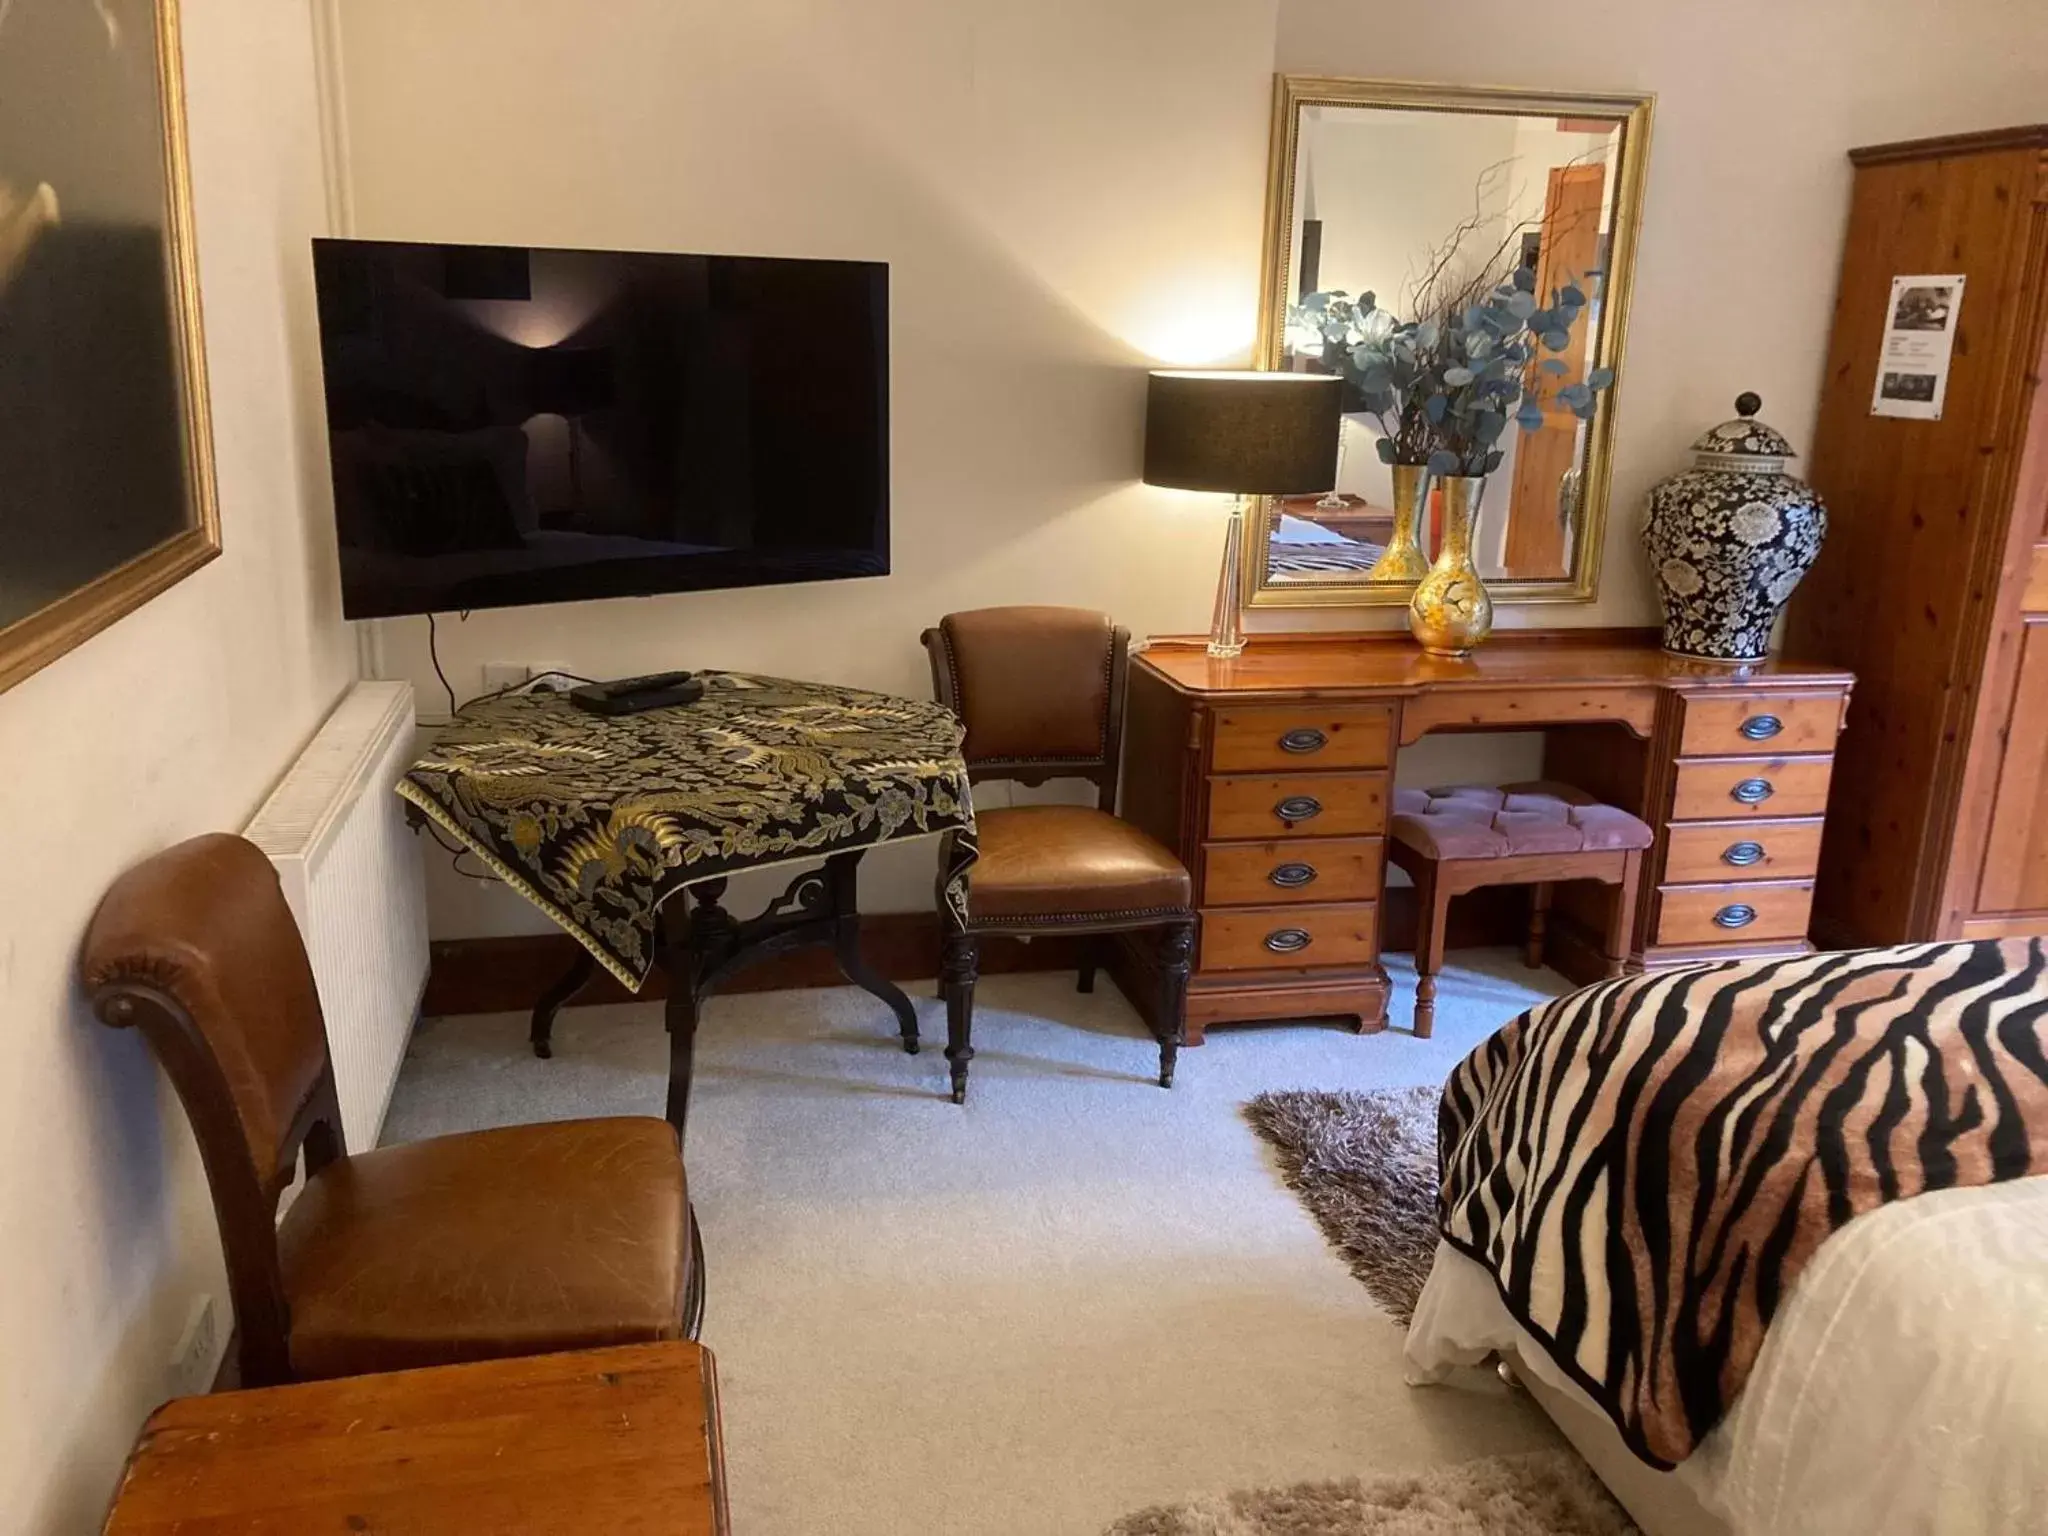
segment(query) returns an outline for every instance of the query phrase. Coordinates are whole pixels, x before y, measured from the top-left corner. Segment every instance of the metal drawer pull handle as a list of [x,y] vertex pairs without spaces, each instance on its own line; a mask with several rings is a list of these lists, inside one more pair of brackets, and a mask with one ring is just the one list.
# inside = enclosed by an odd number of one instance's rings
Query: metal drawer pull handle
[[1765,714],[1747,718],[1739,725],[1740,735],[1751,741],[1763,741],[1773,738],[1783,730],[1783,721],[1775,715]]
[[1324,809],[1321,802],[1312,796],[1300,795],[1284,798],[1274,808],[1274,813],[1279,819],[1290,823],[1302,821],[1315,817]]
[[1282,954],[1299,952],[1309,947],[1313,938],[1308,931],[1298,928],[1286,928],[1270,933],[1263,942],[1269,951]]
[[1760,862],[1765,857],[1765,850],[1762,844],[1754,841],[1740,841],[1729,846],[1722,855],[1723,862],[1735,867],[1746,867]]
[[1761,778],[1751,778],[1738,782],[1731,791],[1732,798],[1745,805],[1756,806],[1771,797],[1774,792],[1774,787],[1769,780]]
[[1287,731],[1279,739],[1278,743],[1282,750],[1291,754],[1303,755],[1317,752],[1327,745],[1328,739],[1325,733],[1319,729],[1304,727]]
[[1737,929],[1748,925],[1756,919],[1757,911],[1753,906],[1737,903],[1725,907],[1716,912],[1713,919],[1716,925],[1725,929]]
[[1276,866],[1269,875],[1269,880],[1273,885],[1286,889],[1295,889],[1307,886],[1317,878],[1318,872],[1313,865],[1305,862],[1289,862]]

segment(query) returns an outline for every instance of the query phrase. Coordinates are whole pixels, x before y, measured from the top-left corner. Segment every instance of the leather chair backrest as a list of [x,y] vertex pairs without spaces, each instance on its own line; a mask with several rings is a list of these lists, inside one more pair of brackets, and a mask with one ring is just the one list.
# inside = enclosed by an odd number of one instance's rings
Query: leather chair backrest
[[304,1147],[309,1175],[341,1156],[344,1150],[324,1023],[308,956],[274,870],[264,853],[241,837],[213,833],[170,847],[120,876],[109,889],[90,925],[81,956],[82,977],[99,1018],[113,1028],[140,1027],[180,1095],[200,1146],[221,1227],[247,1375],[253,1355],[257,1375],[272,1376],[266,1353],[283,1349],[285,1321],[275,1242],[275,1209]]
[[1095,781],[1103,809],[1114,809],[1130,633],[1105,615],[1086,609],[1016,605],[951,614],[922,636],[930,657],[936,696],[960,717],[966,729],[964,753],[973,780],[1000,778],[1036,784],[1057,777],[1082,777]]

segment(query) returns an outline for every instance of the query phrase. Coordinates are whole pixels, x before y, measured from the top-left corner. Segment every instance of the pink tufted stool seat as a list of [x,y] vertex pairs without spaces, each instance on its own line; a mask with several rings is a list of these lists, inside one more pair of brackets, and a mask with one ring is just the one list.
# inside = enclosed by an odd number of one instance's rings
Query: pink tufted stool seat
[[1592,850],[1647,849],[1654,838],[1650,827],[1638,818],[1566,784],[1538,781],[1500,786],[1465,785],[1426,790],[1402,789],[1395,791],[1391,835],[1437,858],[1489,858],[1531,853],[1570,853]]
[[1620,974],[1631,951],[1641,860],[1654,839],[1651,827],[1636,816],[1567,784],[1541,781],[1500,786],[1466,785],[1426,790],[1400,789],[1395,793],[1387,856],[1415,880],[1418,898],[1416,1035],[1425,1038],[1432,1032],[1437,980],[1443,957],[1448,906],[1453,897],[1488,885],[1529,884],[1533,890],[1526,954],[1530,966],[1541,965],[1552,886],[1559,881],[1590,880],[1615,888],[1601,951],[1609,976]]

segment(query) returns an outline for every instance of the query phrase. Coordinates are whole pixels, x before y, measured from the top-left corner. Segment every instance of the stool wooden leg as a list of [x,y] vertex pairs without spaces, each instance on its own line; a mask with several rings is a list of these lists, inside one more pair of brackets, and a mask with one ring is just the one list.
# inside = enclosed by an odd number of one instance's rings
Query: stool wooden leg
[[1632,950],[1643,850],[1630,850],[1624,859],[1622,879],[1614,894],[1614,903],[1606,936],[1604,957],[1609,978],[1622,976]]
[[1440,865],[1432,862],[1426,865],[1417,883],[1418,907],[1418,930],[1415,958],[1418,981],[1413,1025],[1416,1038],[1429,1039],[1433,1030],[1437,975],[1441,968],[1445,945],[1446,919],[1449,896],[1440,879]]
[[1553,883],[1541,880],[1531,886],[1531,909],[1526,942],[1525,961],[1528,968],[1539,968],[1543,965],[1546,923],[1553,892]]

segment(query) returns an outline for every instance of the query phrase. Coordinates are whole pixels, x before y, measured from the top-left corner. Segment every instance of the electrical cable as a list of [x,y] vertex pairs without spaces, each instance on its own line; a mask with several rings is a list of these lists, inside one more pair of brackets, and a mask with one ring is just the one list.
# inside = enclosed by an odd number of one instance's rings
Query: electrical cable
[[442,666],[438,653],[436,616],[430,611],[427,615],[429,626],[429,649],[433,668],[447,695],[451,717],[459,709],[453,688]]
[[462,860],[465,855],[475,858],[473,850],[450,842],[431,819],[422,818],[420,823],[443,851],[451,854],[451,864],[456,873],[470,879],[482,881],[495,881],[497,876],[478,860],[476,872],[463,868]]

